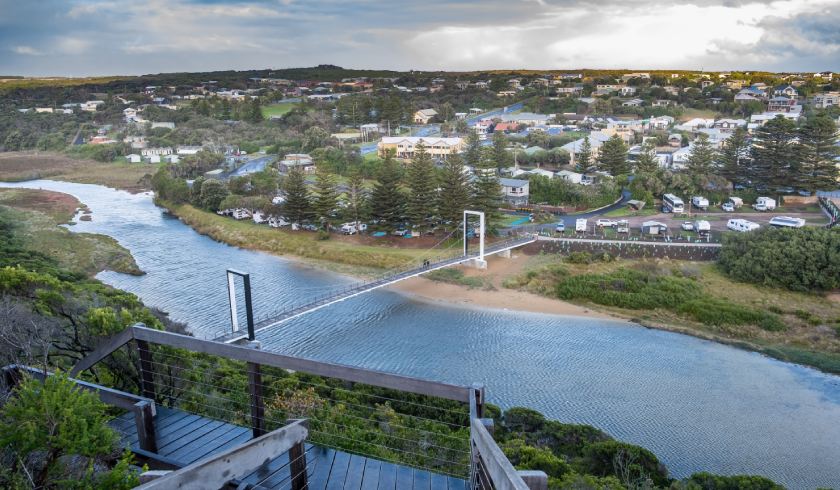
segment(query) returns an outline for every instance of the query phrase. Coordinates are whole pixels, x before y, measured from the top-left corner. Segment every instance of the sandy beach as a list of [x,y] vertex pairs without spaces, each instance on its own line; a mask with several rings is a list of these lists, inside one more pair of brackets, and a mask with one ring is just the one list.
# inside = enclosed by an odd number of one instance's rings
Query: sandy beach
[[465,275],[473,277],[484,277],[494,286],[495,290],[479,289],[417,277],[405,280],[391,286],[389,288],[425,301],[443,303],[462,306],[490,308],[494,309],[607,319],[618,321],[627,321],[622,318],[563,301],[548,298],[522,291],[506,289],[501,284],[505,278],[521,273],[527,261],[527,256],[514,254],[512,258],[489,257],[487,270],[464,268]]

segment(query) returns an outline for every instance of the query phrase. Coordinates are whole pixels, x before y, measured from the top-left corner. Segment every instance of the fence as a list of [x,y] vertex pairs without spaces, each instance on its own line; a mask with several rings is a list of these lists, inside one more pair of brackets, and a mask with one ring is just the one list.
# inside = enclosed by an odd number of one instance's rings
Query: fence
[[[141,396],[129,395],[150,404],[153,414],[156,404],[249,428],[255,439],[288,427],[288,419],[307,419],[306,440],[310,443],[438,474],[467,479],[473,489],[513,489],[544,488],[545,474],[527,476],[535,483],[529,488],[492,439],[492,423],[482,418],[485,396],[482,386],[466,387],[288,356],[259,350],[258,345],[242,346],[202,340],[187,336],[150,329],[138,324],[108,340],[75,366],[71,376],[87,369],[133,340],[138,353]],[[156,456],[154,418],[136,421],[141,453],[150,460],[173,466],[172,462]]]
[[840,202],[840,197],[819,197],[818,200],[820,206],[829,217],[829,222],[826,228],[831,228],[837,225],[840,220],[840,206],[838,206],[838,202]]

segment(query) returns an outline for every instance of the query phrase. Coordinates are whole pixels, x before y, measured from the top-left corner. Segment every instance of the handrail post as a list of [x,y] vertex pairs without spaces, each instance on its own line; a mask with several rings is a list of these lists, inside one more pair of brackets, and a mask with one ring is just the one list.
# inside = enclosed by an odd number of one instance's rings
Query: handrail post
[[139,444],[140,449],[154,453],[157,452],[156,438],[154,422],[154,403],[146,400],[143,400],[136,403],[134,412]]
[[[251,421],[253,437],[256,438],[266,434],[264,411],[264,400],[261,370],[261,364],[253,362],[247,362],[248,379],[251,413]],[[252,340],[247,344],[249,348],[260,349],[260,342]]]
[[148,342],[143,340],[136,340],[140,360],[141,390],[143,397],[154,400],[155,398],[154,376],[152,354],[149,348]]
[[472,396],[474,399],[475,409],[475,413],[471,415],[479,419],[483,418],[485,398],[485,389],[484,385],[476,383],[472,385]]
[[[306,457],[305,442],[302,440],[291,447],[289,451],[291,486],[291,490],[305,490],[308,485],[308,481]],[[300,421],[303,426],[308,430],[309,426],[308,420],[304,419],[300,420],[296,419],[291,419],[286,421],[288,424]]]

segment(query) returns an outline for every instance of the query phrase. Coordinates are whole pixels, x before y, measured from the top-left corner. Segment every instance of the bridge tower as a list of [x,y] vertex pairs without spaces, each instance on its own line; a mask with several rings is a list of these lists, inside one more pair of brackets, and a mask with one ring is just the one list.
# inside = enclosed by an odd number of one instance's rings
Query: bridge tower
[[468,266],[480,269],[487,269],[487,262],[485,259],[485,213],[480,211],[465,210],[463,214],[463,237],[464,243],[463,250],[464,256],[468,255],[468,229],[469,231],[468,220],[469,216],[479,216],[479,247],[478,256],[465,263]]

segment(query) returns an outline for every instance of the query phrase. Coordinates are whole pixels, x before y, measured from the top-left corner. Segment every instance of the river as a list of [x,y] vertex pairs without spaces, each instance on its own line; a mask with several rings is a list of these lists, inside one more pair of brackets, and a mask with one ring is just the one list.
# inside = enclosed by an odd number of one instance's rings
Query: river
[[[642,445],[657,454],[676,478],[699,470],[725,474],[762,474],[793,488],[840,487],[840,377],[696,338],[613,321],[432,305],[387,290],[373,292],[305,316],[259,337],[267,350],[454,383],[485,383],[490,401],[505,407],[518,405],[531,407],[561,421],[591,424],[622,440]],[[256,317],[262,317],[288,303],[295,303],[351,279],[270,255],[231,247],[206,238],[155,206],[149,193],[136,195],[99,186],[41,180],[0,186],[40,188],[73,194],[93,211],[91,222],[80,221],[69,228],[74,231],[102,233],[113,237],[131,251],[145,276],[133,276],[106,271],[97,276],[104,282],[139,295],[146,304],[169,312],[173,319],[186,322],[197,337],[213,336],[229,326],[224,269],[233,268],[252,273]]]

